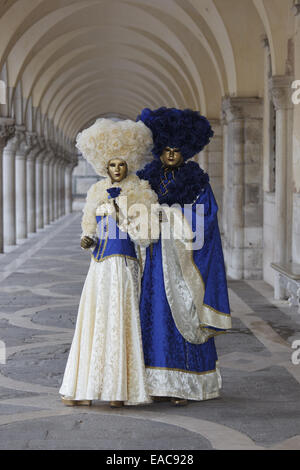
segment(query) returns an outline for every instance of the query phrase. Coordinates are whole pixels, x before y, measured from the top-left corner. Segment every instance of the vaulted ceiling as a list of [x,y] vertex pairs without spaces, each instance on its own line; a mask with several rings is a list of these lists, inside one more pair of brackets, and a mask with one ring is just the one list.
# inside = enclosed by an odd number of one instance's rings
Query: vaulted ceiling
[[288,12],[293,0],[12,0],[0,1],[0,70],[11,91],[11,103],[18,85],[21,94],[23,119],[27,116],[29,104],[46,116],[63,135],[73,140],[78,132],[96,117],[111,115],[134,119],[143,107],[171,106],[196,109],[211,119],[220,117],[221,101],[222,96],[263,96],[264,53],[261,38],[267,35],[271,51],[273,74],[285,74]]

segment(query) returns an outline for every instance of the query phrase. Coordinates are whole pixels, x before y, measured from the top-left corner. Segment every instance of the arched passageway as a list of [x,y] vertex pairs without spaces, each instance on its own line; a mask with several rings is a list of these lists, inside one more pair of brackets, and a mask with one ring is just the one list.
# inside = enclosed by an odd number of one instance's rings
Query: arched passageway
[[[222,231],[228,275],[234,279],[263,279],[272,285],[276,284],[276,274],[270,264],[300,263],[300,230],[298,221],[300,212],[300,106],[292,103],[293,83],[300,75],[299,8],[293,0],[172,0],[164,2],[157,0],[66,0],[62,1],[34,0],[13,0],[1,3],[0,14],[1,141],[0,146],[2,178],[0,228],[0,250],[13,244],[72,210],[72,190],[83,197],[95,176],[86,168],[74,148],[76,134],[98,116],[111,116],[134,119],[143,107],[170,106],[197,109],[211,121],[216,135],[209,146],[198,158],[200,163],[209,174],[219,206],[219,219]],[[276,292],[281,296],[279,283]]]

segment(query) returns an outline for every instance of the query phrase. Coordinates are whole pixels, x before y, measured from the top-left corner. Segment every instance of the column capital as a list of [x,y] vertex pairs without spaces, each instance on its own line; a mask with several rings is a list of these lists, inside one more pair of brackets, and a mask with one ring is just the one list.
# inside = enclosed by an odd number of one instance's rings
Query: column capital
[[53,166],[55,164],[56,158],[55,154],[53,152],[51,156],[49,159],[49,164]]
[[16,153],[16,157],[19,158],[25,158],[28,153],[30,149],[30,148],[27,143],[26,134],[26,130],[25,126],[22,126],[19,125],[15,126],[16,130],[16,134],[18,138],[18,147]]
[[295,16],[299,16],[300,14],[300,4],[297,0],[297,3],[296,1],[292,8],[292,12],[293,12]]
[[227,123],[235,121],[246,119],[258,119],[263,118],[263,99],[255,97],[224,97],[222,101],[222,113],[221,117],[224,125],[224,119]]
[[50,151],[48,150],[44,157],[44,160],[43,161],[45,165],[49,165],[53,157],[53,154],[51,150]]
[[1,147],[5,147],[9,139],[13,138],[14,137],[15,131],[14,121],[13,119],[0,117],[0,149]]
[[72,173],[74,169],[77,165],[77,162],[73,161],[68,161],[70,162],[67,162],[65,169],[65,170],[70,172]]
[[227,125],[226,112],[222,109],[221,108],[220,115],[220,124],[223,126]]
[[270,50],[270,45],[268,37],[264,32],[260,37],[260,41],[262,45],[262,47],[267,49]]
[[62,148],[63,147],[59,147],[57,151],[57,155],[59,160],[60,161],[64,160],[64,152]]
[[292,97],[293,91],[292,87],[293,77],[289,75],[279,75],[273,76],[269,79],[269,87],[272,99],[276,110],[283,110],[292,109],[293,107]]
[[45,148],[40,148],[39,151],[36,156],[36,161],[39,163],[43,163],[45,160],[47,156],[48,152],[49,151]]
[[5,151],[8,153],[15,154],[18,148],[20,139],[20,135],[15,132],[12,137],[8,140],[5,147]]
[[41,149],[42,151],[45,148],[46,144],[46,140],[44,136],[42,135],[37,135],[38,142]]
[[66,162],[71,162],[72,156],[72,155],[69,151],[65,149],[64,152],[64,158]]
[[74,166],[72,163],[68,163],[65,168],[65,172],[66,170],[67,172],[72,173]]
[[35,160],[40,150],[39,142],[37,133],[35,132],[28,132],[27,130],[26,135],[26,142],[29,149],[28,152],[27,156],[27,160],[31,161]]
[[27,161],[35,161],[40,151],[39,147],[37,146],[36,146],[32,148],[29,152],[27,156]]
[[63,169],[66,167],[68,162],[63,158],[62,157],[59,161],[59,166]]
[[27,131],[26,134],[26,142],[30,150],[30,151],[34,149],[33,148],[37,147],[38,143],[38,139],[37,134],[36,132],[31,132]]
[[72,156],[71,165],[72,163],[73,168],[75,168],[78,164],[78,160],[79,162],[78,157],[78,155],[76,154]]
[[56,150],[55,144],[50,140],[46,140],[45,143],[46,147],[48,151],[48,152],[55,153],[55,148]]
[[[209,119],[209,121],[214,132],[214,138],[221,136],[222,136],[222,124],[220,119]],[[72,161],[72,156],[70,156],[70,161]]]
[[16,134],[21,134],[19,135],[25,134],[26,128],[24,125],[16,124],[15,126],[15,130]]

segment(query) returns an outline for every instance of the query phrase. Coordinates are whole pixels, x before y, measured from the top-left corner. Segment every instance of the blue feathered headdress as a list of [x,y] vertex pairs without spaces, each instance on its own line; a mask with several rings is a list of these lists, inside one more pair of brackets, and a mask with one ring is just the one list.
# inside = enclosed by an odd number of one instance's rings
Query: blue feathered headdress
[[152,152],[156,159],[160,157],[165,147],[179,148],[184,159],[187,160],[198,153],[210,142],[210,138],[213,137],[214,133],[207,118],[203,116],[198,112],[189,109],[181,110],[174,108],[162,107],[156,110],[152,110],[145,108],[137,118],[137,121],[141,120],[152,132],[154,145]]

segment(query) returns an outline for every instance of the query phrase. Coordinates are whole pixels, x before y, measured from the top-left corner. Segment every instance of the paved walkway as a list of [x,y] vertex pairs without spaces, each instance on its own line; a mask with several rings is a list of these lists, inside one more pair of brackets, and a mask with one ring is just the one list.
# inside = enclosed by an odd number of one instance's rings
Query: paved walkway
[[0,350],[0,449],[7,449],[190,449],[300,449],[300,365],[292,365],[292,341],[300,338],[300,315],[291,313],[285,302],[272,301],[272,288],[262,281],[229,281],[230,298],[233,315],[233,330],[216,338],[223,383],[222,397],[204,402],[191,402],[187,407],[176,408],[167,403],[158,403],[148,406],[112,410],[107,404],[96,403],[90,408],[72,408],[64,407],[58,394],[74,329],[79,298],[89,263],[89,255],[79,248],[80,224],[81,214],[77,212],[63,218],[29,239],[9,253],[0,256],[0,338],[6,345]]

